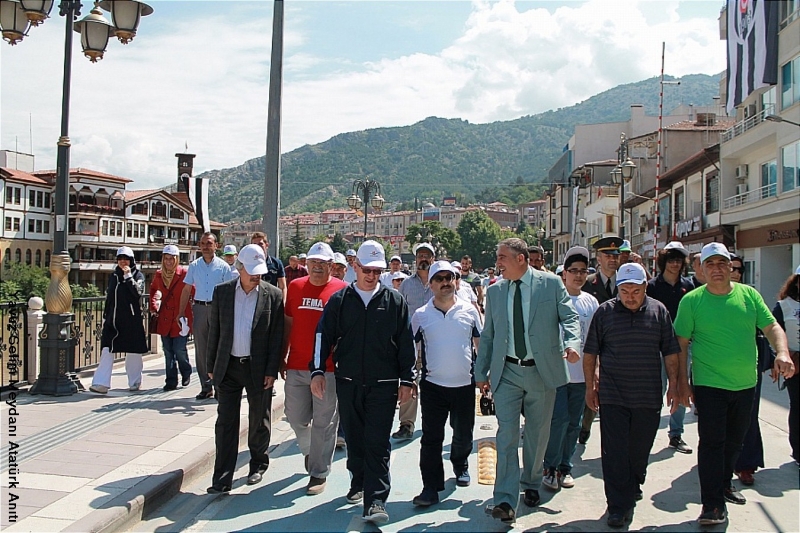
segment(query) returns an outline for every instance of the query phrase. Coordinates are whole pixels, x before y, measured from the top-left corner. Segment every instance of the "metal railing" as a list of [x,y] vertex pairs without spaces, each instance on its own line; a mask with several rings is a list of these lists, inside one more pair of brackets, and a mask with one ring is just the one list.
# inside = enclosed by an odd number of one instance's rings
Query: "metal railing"
[[27,321],[27,302],[8,302],[0,304],[0,363],[2,367],[0,371],[0,390],[4,390],[26,380],[26,364],[28,352],[28,345],[26,341]]
[[772,183],[754,190],[732,196],[724,200],[723,205],[723,209],[730,209],[739,206],[759,201],[777,195],[777,183]]
[[727,142],[753,128],[766,120],[766,116],[774,113],[774,105],[770,104],[765,106],[761,112],[754,114],[735,124],[734,126],[723,132],[721,141],[722,143]]

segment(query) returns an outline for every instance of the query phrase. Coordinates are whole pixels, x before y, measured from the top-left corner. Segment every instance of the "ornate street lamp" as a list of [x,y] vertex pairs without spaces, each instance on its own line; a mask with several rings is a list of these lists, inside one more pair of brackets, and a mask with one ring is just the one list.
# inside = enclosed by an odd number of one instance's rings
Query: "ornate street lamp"
[[[126,13],[115,18],[122,27],[115,27],[104,18],[97,4],[85,18],[76,22],[82,7],[80,0],[61,0],[58,13],[66,19],[63,87],[62,94],[61,132],[58,142],[54,211],[55,215],[53,254],[50,264],[51,277],[45,299],[46,313],[40,338],[41,356],[40,373],[30,392],[34,394],[68,395],[77,391],[77,385],[66,373],[74,368],[74,349],[77,341],[72,310],[72,294],[67,280],[71,265],[67,239],[69,204],[69,175],[70,161],[69,114],[73,31],[81,34],[82,51],[93,63],[102,58],[110,35],[123,33],[128,42],[135,34],[140,16],[151,14],[153,8],[134,0],[117,0],[110,2],[113,13]],[[27,34],[28,24],[37,26],[47,19],[53,4],[53,0],[0,0],[0,26],[4,39],[14,46]],[[135,17],[125,15],[137,12]],[[21,13],[25,23],[20,18]]]
[[625,183],[630,182],[634,174],[637,167],[633,161],[628,156],[628,139],[624,132],[620,134],[620,145],[618,151],[618,164],[611,172],[612,181],[620,186],[620,236],[624,241],[625,237],[625,215],[624,211]]
[[379,211],[383,208],[385,201],[380,192],[380,186],[379,182],[366,178],[363,180],[357,180],[353,182],[352,193],[347,200],[348,206],[352,209],[358,211],[363,205],[364,209],[364,241],[367,237],[368,221],[368,207],[371,205],[374,211]]

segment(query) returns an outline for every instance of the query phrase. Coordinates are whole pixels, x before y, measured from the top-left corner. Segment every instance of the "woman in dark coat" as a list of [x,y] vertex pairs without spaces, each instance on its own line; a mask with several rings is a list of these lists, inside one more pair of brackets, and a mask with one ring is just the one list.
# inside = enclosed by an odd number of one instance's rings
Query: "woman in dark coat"
[[136,266],[133,252],[130,247],[123,246],[117,250],[117,266],[110,278],[106,296],[101,344],[102,349],[100,361],[94,375],[91,391],[103,394],[107,393],[111,385],[111,377],[115,353],[126,353],[125,367],[130,391],[138,391],[141,385],[143,364],[142,354],[148,351],[146,335],[142,318],[141,296],[144,292],[144,276]]

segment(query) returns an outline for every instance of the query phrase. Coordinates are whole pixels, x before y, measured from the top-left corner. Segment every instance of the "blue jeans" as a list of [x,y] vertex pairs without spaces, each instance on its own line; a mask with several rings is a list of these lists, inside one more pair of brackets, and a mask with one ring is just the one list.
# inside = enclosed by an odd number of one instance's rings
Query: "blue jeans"
[[556,389],[556,396],[550,428],[550,437],[544,459],[544,469],[558,469],[562,474],[570,473],[573,466],[571,459],[576,450],[583,414],[586,387],[585,383],[569,383]]
[[162,344],[165,356],[166,374],[166,386],[171,387],[177,387],[178,383],[178,369],[183,379],[191,378],[192,368],[189,359],[187,348],[187,337],[183,336],[172,337],[166,336],[161,336]]
[[[686,411],[686,406],[678,405],[676,411],[669,416],[669,427],[668,434],[669,438],[677,437],[681,438],[684,431],[684,422]],[[662,357],[662,395],[666,394],[667,386],[667,374],[664,361]],[[690,351],[687,360],[688,373],[691,377],[691,353]]]

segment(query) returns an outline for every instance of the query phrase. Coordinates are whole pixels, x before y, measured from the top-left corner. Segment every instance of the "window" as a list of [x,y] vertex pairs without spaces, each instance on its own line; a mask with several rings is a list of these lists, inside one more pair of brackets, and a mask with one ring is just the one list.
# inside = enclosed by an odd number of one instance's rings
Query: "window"
[[122,235],[123,237],[123,223],[121,222],[116,222],[117,230],[117,235],[121,237]]
[[51,198],[51,194],[49,193],[45,193],[44,196],[44,207],[48,209],[50,208]]
[[670,215],[671,214],[670,203],[671,197],[668,195],[659,199],[658,214],[658,224],[659,228],[670,228],[671,224],[671,220]]
[[17,217],[14,217],[14,228],[13,226],[14,231],[20,231],[21,225],[21,219]]
[[685,192],[683,187],[680,187],[675,190],[674,199],[674,215],[673,219],[676,223],[685,219]]
[[12,230],[12,218],[10,217],[5,217],[5,230],[10,231]]
[[605,215],[605,228],[604,232],[609,233],[611,233],[615,231],[614,226],[614,215]]
[[109,235],[111,236],[115,236],[117,235],[116,230],[116,225],[113,221],[111,222],[110,223],[110,230]]
[[167,214],[167,205],[161,202],[157,202],[153,204],[152,215],[155,217],[159,217],[166,218]]
[[43,225],[42,224],[42,220],[37,220],[36,223],[36,232],[38,233],[42,233],[42,229]]
[[761,110],[772,110],[767,113],[774,113],[776,106],[776,89],[773,85],[765,92],[761,94]]
[[6,190],[6,203],[12,203],[13,199],[13,188],[11,187],[7,187]]
[[36,191],[31,190],[30,192],[29,190],[29,207],[35,207],[36,205]]
[[32,254],[30,249],[27,249],[25,255],[25,261],[27,265],[31,265],[32,261]]
[[[50,221],[46,220],[43,223],[43,233],[48,234],[50,233]],[[48,263],[49,265],[49,260]]]
[[21,197],[22,189],[20,188],[14,188],[14,203],[17,205],[21,205]]
[[37,194],[37,207],[44,207],[44,199],[45,193],[39,191],[35,194]]
[[39,250],[37,249],[35,253],[35,264],[37,267],[41,267],[41,258],[42,260],[41,250]]
[[45,267],[49,267],[51,257],[51,253],[50,250],[46,250],[45,253]]
[[106,236],[109,235],[109,230],[108,221],[104,221],[106,220],[102,221],[102,226],[101,234]]
[[16,263],[21,263],[22,256],[21,253],[21,249],[17,248],[15,251],[15,259]]
[[133,236],[133,224],[131,223],[127,223],[127,237],[129,237],[129,238]]
[[184,212],[180,209],[173,206],[171,206],[170,209],[170,218],[181,220],[183,220],[184,216]]
[[781,109],[784,110],[796,103],[800,101],[800,55],[785,64],[781,68]]
[[762,189],[761,198],[773,196],[777,195],[777,164],[775,160],[773,160],[761,165],[761,185]]
[[798,141],[786,146],[781,149],[781,165],[782,187],[782,192],[790,191],[797,187],[800,187],[800,141]]
[[6,263],[10,263],[11,259],[11,250],[10,248],[6,248],[5,250],[4,257],[5,258],[3,258]]
[[142,203],[133,205],[131,213],[134,215],[147,215],[148,211],[148,205],[145,201],[145,203]]
[[29,233],[33,233],[35,230],[35,221],[32,219],[31,218],[28,222],[28,231]]
[[719,211],[719,176],[717,172],[709,174],[706,178],[705,195],[705,214],[715,213]]
[[781,29],[792,20],[794,19],[800,9],[800,0],[781,0],[779,6],[779,19],[781,22]]

